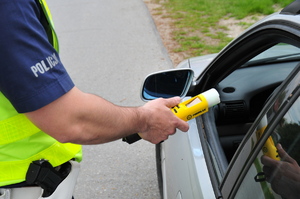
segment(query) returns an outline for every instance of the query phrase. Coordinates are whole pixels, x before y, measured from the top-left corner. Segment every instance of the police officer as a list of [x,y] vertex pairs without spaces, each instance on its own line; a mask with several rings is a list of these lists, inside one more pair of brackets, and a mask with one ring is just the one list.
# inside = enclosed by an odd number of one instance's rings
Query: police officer
[[[156,144],[166,139],[178,128],[183,131],[188,131],[188,124],[173,115],[169,108],[179,103],[180,98],[162,99],[154,100],[140,107],[121,107],[113,104],[98,96],[86,93],[80,90],[75,86],[59,58],[57,37],[54,31],[50,13],[44,0],[1,0],[0,5],[0,55],[1,59],[0,66],[0,189],[4,190],[19,187],[26,187],[26,177],[30,163],[39,160],[47,160],[53,167],[57,168],[72,159],[79,162],[81,158],[81,144],[100,144],[116,140],[138,132],[142,138]],[[33,169],[32,173],[37,172]]]

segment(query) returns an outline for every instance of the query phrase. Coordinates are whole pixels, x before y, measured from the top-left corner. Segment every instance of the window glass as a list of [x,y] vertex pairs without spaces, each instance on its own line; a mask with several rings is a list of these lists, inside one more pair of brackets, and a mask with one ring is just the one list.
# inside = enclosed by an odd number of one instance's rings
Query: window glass
[[[220,151],[222,150],[228,163],[230,163],[237,149],[264,106],[266,101],[273,92],[287,77],[299,63],[300,57],[300,48],[286,43],[279,43],[265,50],[254,57],[235,70],[225,78],[219,82],[216,87],[220,93],[222,101],[216,112],[216,130],[210,128],[205,129],[210,154],[212,161],[213,168],[219,182],[222,182],[227,168],[223,169],[222,153]],[[245,162],[257,142],[256,138],[253,138],[253,144],[250,143],[245,145],[243,152],[246,156],[240,157]],[[212,139],[216,131],[221,144],[216,143],[216,139]],[[204,121],[204,123],[207,127],[208,122]],[[230,173],[232,178],[235,174]],[[240,168],[237,162],[236,167]],[[216,147],[221,148],[219,151]]]
[[[271,136],[268,139],[248,171],[235,197],[241,199],[250,198],[285,199],[294,199],[300,197],[300,166],[299,168],[300,160],[300,102],[299,98],[297,100],[277,125]],[[257,137],[261,136],[260,134],[264,129],[263,124],[257,132]],[[263,123],[267,125],[266,119]],[[271,159],[267,156],[273,157]]]
[[300,48],[297,47],[289,44],[284,43],[280,43],[276,45],[261,53],[250,60],[245,64],[244,63],[243,67],[250,66],[255,66],[261,64],[265,64],[281,62],[294,61],[300,60]]

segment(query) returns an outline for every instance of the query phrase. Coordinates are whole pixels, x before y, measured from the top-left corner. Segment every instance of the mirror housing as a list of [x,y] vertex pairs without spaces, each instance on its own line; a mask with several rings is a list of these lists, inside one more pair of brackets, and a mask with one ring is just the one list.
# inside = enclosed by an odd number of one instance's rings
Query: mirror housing
[[186,95],[191,85],[194,75],[194,71],[188,68],[183,68],[185,69],[173,69],[162,71],[157,72],[151,74],[146,77],[142,87],[141,96],[142,100],[147,101],[152,100],[158,98],[168,98],[176,96],[183,97]]

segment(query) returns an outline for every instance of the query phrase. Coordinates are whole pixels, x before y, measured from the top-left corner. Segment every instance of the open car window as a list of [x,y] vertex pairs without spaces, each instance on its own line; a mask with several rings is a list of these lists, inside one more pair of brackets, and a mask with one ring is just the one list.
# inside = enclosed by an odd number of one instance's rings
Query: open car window
[[[297,100],[293,105],[279,122],[271,135],[264,144],[248,171],[235,197],[236,198],[258,198],[275,199],[288,198],[293,199],[299,198],[300,194],[300,152],[300,100],[298,96]],[[263,133],[263,129],[258,129],[259,133]],[[272,156],[273,153],[274,158],[268,158],[268,156]],[[253,144],[257,141],[253,140]]]
[[[210,123],[211,126],[206,128],[210,154],[215,159],[214,164],[216,164],[216,170],[221,169],[221,174],[225,173],[228,165],[244,137],[263,108],[267,100],[277,87],[282,83],[298,64],[300,60],[299,56],[295,61],[295,59],[283,62],[281,60],[277,62],[267,63],[262,63],[261,60],[272,59],[279,56],[281,52],[284,56],[300,53],[300,48],[294,46],[289,44],[280,43],[265,50],[235,70],[219,83],[216,87],[220,95],[222,102],[213,110],[215,121],[212,121],[213,116],[207,114],[203,119],[207,127]],[[252,62],[252,63],[256,62],[256,66],[247,67],[243,67]],[[223,178],[218,174],[219,181]]]
[[[227,171],[228,166],[231,162],[234,155],[240,144],[263,109],[268,99],[272,94],[291,73],[300,62],[300,57],[293,56],[300,53],[300,48],[289,44],[280,43],[267,49],[240,66],[217,84],[216,89],[220,92],[221,102],[211,113],[202,116],[203,123],[205,124],[204,129],[207,142],[207,154],[210,158],[211,175],[215,176],[215,182],[216,186],[221,186]],[[283,57],[294,58],[285,60],[276,58],[280,56],[280,52]],[[250,146],[244,150],[252,151],[252,147]],[[267,59],[273,59],[273,62],[266,62]],[[244,198],[240,196],[236,198]]]
[[280,43],[276,45],[261,53],[250,60],[246,63],[242,65],[242,67],[257,66],[274,63],[287,62],[300,60],[300,50],[298,47],[288,44],[282,43]]

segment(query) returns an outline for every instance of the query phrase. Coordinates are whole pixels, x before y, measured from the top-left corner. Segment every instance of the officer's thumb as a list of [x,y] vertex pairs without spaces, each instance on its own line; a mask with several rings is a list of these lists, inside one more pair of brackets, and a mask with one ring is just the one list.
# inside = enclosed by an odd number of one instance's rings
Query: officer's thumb
[[179,104],[181,100],[180,97],[171,97],[173,98],[169,98],[165,100],[165,105],[170,108],[171,108]]

